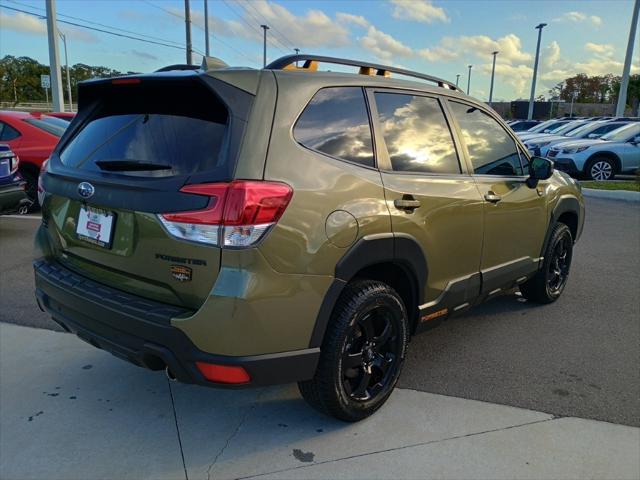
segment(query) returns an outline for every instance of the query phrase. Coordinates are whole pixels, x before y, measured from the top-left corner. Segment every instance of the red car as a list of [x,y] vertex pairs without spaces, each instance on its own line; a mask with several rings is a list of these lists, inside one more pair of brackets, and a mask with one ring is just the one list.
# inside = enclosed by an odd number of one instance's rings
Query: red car
[[10,111],[0,111],[0,143],[8,144],[13,152],[20,158],[20,173],[27,183],[26,193],[30,200],[37,204],[37,187],[38,177],[41,165],[50,155],[53,149],[69,124],[68,120],[41,113]]

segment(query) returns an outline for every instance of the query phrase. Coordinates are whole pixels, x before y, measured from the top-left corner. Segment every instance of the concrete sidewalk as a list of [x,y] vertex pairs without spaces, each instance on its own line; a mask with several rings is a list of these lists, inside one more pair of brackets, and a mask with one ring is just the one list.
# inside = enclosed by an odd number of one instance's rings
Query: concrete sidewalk
[[595,478],[636,479],[640,477],[640,429],[575,418],[555,418],[547,414],[510,407],[402,389],[396,390],[387,405],[371,418],[357,424],[344,424],[315,413],[300,399],[295,385],[243,391],[226,391],[169,383],[163,375],[139,369],[89,346],[70,335],[0,323],[0,479],[109,479],[142,478],[156,479],[293,478]]

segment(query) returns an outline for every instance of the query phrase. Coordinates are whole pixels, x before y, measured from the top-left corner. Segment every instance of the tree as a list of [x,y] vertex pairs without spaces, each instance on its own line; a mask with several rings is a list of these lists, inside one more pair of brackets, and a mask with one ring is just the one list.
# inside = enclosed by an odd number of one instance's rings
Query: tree
[[[21,102],[45,102],[46,94],[40,83],[40,75],[45,74],[50,74],[50,68],[29,57],[17,57],[8,55],[0,59],[0,102],[10,102],[14,104]],[[101,78],[123,75],[120,71],[101,66],[93,66],[79,63],[70,67],[70,77],[73,98],[77,100],[78,88],[78,82],[93,78]],[[68,102],[68,95],[66,87],[66,69],[62,67],[61,72],[63,83],[63,94],[66,102]],[[135,72],[126,72],[130,74]]]
[[[627,103],[631,108],[631,116],[639,116],[640,96],[640,74],[636,74],[634,75],[630,75],[627,93]],[[617,77],[613,83],[612,88],[612,96],[614,103],[617,103],[617,99],[619,95],[621,78]]]
[[557,97],[569,103],[573,97],[577,103],[609,103],[612,101],[613,87],[614,82],[620,78],[611,74],[599,76],[588,76],[582,72],[559,83],[548,92],[553,97]]

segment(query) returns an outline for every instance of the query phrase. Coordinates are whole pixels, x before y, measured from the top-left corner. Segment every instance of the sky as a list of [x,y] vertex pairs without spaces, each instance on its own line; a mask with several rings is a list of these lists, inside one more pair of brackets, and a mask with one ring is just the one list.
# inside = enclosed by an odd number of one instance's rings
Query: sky
[[[458,74],[461,87],[467,89],[468,65],[472,65],[470,94],[485,101],[488,97],[493,51],[498,51],[493,101],[529,98],[537,37],[536,24],[548,23],[543,30],[537,94],[546,94],[550,88],[567,77],[580,73],[591,75],[621,74],[629,33],[633,4],[632,0],[594,0],[590,1],[458,0],[441,1],[417,0],[209,0],[210,53],[231,65],[260,68],[262,64],[262,24],[270,25],[267,57],[269,61],[300,48],[301,52],[344,57],[394,65],[431,74],[455,82]],[[70,64],[81,63],[104,66],[123,71],[148,72],[170,64],[185,63],[184,0],[57,0],[58,20],[143,38],[147,43],[59,22],[59,28],[66,36]],[[49,64],[45,20],[13,9],[44,15],[45,0],[0,0],[0,55],[28,56]],[[191,0],[192,33],[195,63],[200,63],[205,47],[204,22],[204,0]],[[637,36],[631,73],[640,73],[640,32]],[[61,43],[61,62],[64,57]]]

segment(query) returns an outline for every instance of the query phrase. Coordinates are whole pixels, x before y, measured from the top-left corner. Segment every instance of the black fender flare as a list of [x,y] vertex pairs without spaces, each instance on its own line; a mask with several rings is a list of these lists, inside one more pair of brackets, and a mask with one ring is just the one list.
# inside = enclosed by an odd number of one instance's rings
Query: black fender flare
[[309,344],[310,348],[320,347],[335,304],[347,283],[360,271],[366,267],[381,263],[391,262],[399,265],[413,277],[416,283],[418,299],[418,304],[421,304],[428,273],[428,264],[424,253],[418,241],[410,235],[404,234],[383,233],[364,236],[351,246],[335,266],[335,277],[325,295],[319,310]]
[[545,236],[541,252],[540,257],[544,256],[552,230],[557,221],[563,214],[568,212],[573,213],[578,217],[578,234],[580,234],[582,222],[580,222],[580,202],[575,196],[569,195],[563,195],[558,200],[551,213],[548,227]]

